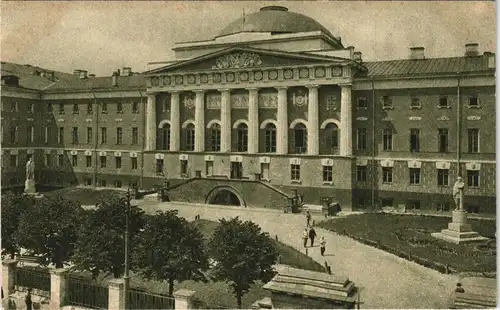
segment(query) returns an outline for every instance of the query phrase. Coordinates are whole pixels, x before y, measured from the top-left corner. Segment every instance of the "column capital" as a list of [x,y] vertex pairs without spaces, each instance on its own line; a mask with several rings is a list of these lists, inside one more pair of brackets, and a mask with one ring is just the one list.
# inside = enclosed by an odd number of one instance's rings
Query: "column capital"
[[341,87],[352,87],[352,83],[339,83],[338,85]]
[[261,88],[255,87],[247,87],[246,90],[251,91],[257,91]]
[[173,94],[179,94],[183,91],[179,90],[169,90],[168,93]]
[[286,86],[277,86],[273,88],[277,89],[278,91],[282,90],[286,90],[290,87]]
[[317,89],[321,86],[319,85],[305,85],[306,88],[311,89]]
[[58,276],[63,276],[69,272],[69,270],[65,268],[58,268],[56,269],[52,269],[50,270],[50,274]]
[[149,92],[149,91],[145,93],[147,96],[154,96],[158,94],[158,92]]
[[222,89],[218,89],[216,90],[222,93],[223,92],[229,92],[232,90],[228,88],[224,88]]
[[206,90],[192,90],[192,92],[197,93],[195,94],[201,93],[202,94],[206,92]]

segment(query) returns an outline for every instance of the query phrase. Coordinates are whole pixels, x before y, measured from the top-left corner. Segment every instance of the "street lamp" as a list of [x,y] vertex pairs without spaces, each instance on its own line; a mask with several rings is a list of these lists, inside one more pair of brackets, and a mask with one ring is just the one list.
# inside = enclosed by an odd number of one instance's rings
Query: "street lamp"
[[[126,204],[126,210],[125,215],[126,213],[125,228],[125,236],[124,240],[125,244],[124,276],[124,309],[127,309],[128,300],[129,282],[130,278],[129,273],[129,256],[130,248],[129,250],[130,245],[129,238],[129,218],[130,210],[132,205],[132,201],[130,191],[128,188],[126,196],[127,203]],[[134,205],[136,205],[134,198]]]

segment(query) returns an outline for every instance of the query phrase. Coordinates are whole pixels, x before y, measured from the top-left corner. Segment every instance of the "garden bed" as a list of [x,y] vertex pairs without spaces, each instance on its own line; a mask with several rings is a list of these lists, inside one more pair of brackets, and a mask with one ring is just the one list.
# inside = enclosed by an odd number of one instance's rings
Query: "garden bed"
[[[496,248],[480,246],[469,244],[458,245],[446,242],[432,237],[431,233],[438,232],[447,227],[451,219],[444,217],[420,216],[414,216],[379,213],[367,213],[320,222],[318,226],[350,237],[365,244],[378,248],[427,267],[432,268],[444,273],[473,272],[488,273],[496,271]],[[488,220],[469,219],[472,229],[480,234],[489,238],[495,238],[496,221]]]

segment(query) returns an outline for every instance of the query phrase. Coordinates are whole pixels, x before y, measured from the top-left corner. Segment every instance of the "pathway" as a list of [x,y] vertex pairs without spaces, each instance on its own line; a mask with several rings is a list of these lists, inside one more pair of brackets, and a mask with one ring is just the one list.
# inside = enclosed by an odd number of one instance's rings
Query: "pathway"
[[[411,308],[447,308],[451,294],[458,280],[457,276],[445,275],[372,247],[357,242],[351,239],[317,227],[318,240],[323,235],[327,243],[326,255],[322,258],[318,247],[309,248],[308,255],[312,258],[323,265],[326,260],[331,267],[334,274],[348,276],[355,284],[363,289],[361,293],[362,308],[390,308],[394,309]],[[178,209],[181,216],[193,221],[196,215],[200,215],[202,219],[213,220],[238,216],[243,220],[250,220],[256,223],[273,237],[278,234],[279,240],[305,253],[301,238],[305,223],[305,216],[300,214],[285,214],[280,211],[268,209],[242,209],[234,207],[177,204],[173,203],[155,203],[149,202],[140,205],[148,212],[159,210]],[[318,221],[321,217],[312,217]]]

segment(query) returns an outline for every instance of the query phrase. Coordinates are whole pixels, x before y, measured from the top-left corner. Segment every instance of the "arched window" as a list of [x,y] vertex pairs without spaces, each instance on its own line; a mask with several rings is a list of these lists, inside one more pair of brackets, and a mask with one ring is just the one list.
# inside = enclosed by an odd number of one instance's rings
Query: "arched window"
[[276,126],[272,123],[268,123],[265,127],[265,152],[268,153],[275,153],[276,151]]
[[170,133],[171,133],[170,129],[170,125],[167,123],[166,122],[159,130],[159,145],[158,145],[160,150],[169,150],[170,148]]
[[247,152],[248,148],[248,128],[246,124],[243,123],[237,126],[237,151],[240,152]]
[[186,126],[186,150],[190,151],[194,151],[195,149],[195,126],[191,123]]
[[301,154],[307,152],[307,129],[305,125],[301,123],[300,123],[295,126],[294,131],[294,137],[295,153]]
[[339,152],[339,130],[336,124],[332,123],[329,123],[325,128],[325,133],[326,145],[327,149],[331,155],[332,154],[337,155]]
[[215,123],[211,125],[210,130],[210,142],[211,150],[213,151],[217,151],[217,152],[221,150],[221,126],[217,123]]

